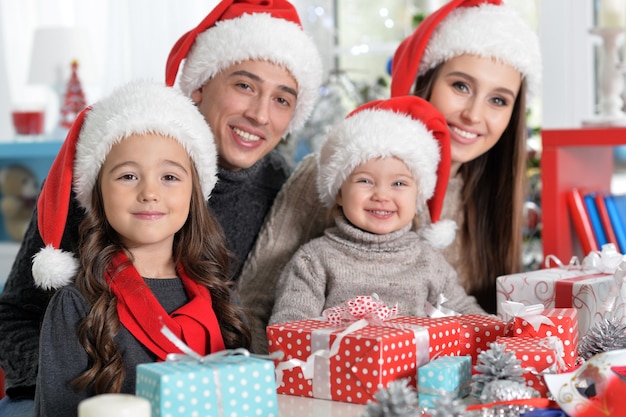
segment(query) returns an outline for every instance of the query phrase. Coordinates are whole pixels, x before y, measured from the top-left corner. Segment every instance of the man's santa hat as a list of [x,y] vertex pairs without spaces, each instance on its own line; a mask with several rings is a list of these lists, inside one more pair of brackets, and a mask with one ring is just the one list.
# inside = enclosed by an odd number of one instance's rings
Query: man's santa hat
[[184,94],[189,95],[221,71],[246,60],[268,61],[286,68],[295,79],[298,85],[298,94],[296,108],[288,130],[292,132],[303,126],[313,109],[317,99],[322,79],[322,67],[320,54],[312,39],[303,31],[299,17],[293,5],[285,0],[222,0],[199,25],[185,34],[176,42],[169,55],[166,68],[166,85],[174,86],[181,62],[185,60],[180,76],[179,85]]
[[444,247],[450,244],[454,238],[456,225],[453,221],[440,219],[444,199],[450,172],[451,159],[449,130],[444,116],[428,102],[416,96],[404,96],[366,103],[353,111],[344,120],[333,127],[324,142],[319,153],[317,187],[320,199],[326,207],[333,207],[342,184],[357,166],[373,159],[395,157],[403,161],[412,173],[418,184],[417,211],[421,211],[427,205],[430,213],[431,224],[421,230],[428,241],[436,247]]
[[527,84],[527,94],[530,98],[540,93],[542,68],[539,43],[537,35],[512,7],[502,4],[502,0],[452,0],[430,15],[419,24],[413,34],[403,40],[396,51],[392,60],[391,96],[411,94],[417,78],[438,65],[452,58],[466,54],[489,58],[510,65],[521,73]]
[[92,193],[102,166],[113,145],[133,134],[157,134],[173,138],[181,144],[189,154],[198,173],[204,198],[208,198],[217,181],[217,152],[210,128],[191,100],[176,90],[161,84],[144,81],[137,81],[121,87],[92,106],[86,108],[78,115],[50,169],[38,200],[38,228],[45,247],[33,257],[32,273],[36,284],[43,289],[59,288],[71,282],[76,274],[78,263],[73,253],[60,250],[60,246],[68,214],[72,188],[80,205],[88,214],[92,209]]

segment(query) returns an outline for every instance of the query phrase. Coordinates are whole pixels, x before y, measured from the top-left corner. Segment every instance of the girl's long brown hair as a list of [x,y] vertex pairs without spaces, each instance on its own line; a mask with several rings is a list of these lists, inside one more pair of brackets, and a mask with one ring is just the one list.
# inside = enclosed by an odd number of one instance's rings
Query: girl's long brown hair
[[[116,253],[125,249],[117,233],[111,227],[105,217],[100,181],[96,181],[92,195],[92,212],[87,214],[80,225],[80,269],[76,279],[76,286],[93,307],[79,325],[78,337],[89,357],[89,368],[73,380],[75,390],[89,389],[94,394],[120,392],[125,376],[125,367],[122,356],[114,340],[121,326],[117,312],[117,299],[112,294],[104,279],[105,271]],[[192,170],[193,186],[189,216],[182,228],[174,235],[173,258],[175,265],[184,265],[185,271],[193,280],[206,286],[210,291],[214,310],[219,321],[226,348],[250,347],[251,338],[250,331],[245,321],[241,307],[232,300],[233,283],[228,277],[229,255],[223,230],[215,218],[208,210],[200,188],[198,175],[195,166]]]
[[[523,80],[513,110],[510,121],[498,142],[486,153],[471,161],[463,163],[459,171],[464,183],[461,197],[464,220],[463,226],[459,231],[462,245],[461,262],[468,274],[468,293],[476,297],[480,305],[488,312],[496,313],[496,278],[501,275],[520,272],[522,268],[522,241],[523,207],[526,190],[527,128],[525,116],[526,104],[526,81]],[[414,94],[429,101],[441,64],[417,79]]]

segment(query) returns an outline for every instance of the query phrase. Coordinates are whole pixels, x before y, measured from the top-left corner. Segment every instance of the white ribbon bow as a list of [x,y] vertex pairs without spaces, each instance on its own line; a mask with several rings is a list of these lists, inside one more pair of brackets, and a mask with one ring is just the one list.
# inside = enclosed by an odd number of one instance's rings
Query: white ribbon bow
[[501,303],[503,312],[510,316],[520,318],[527,321],[537,332],[542,323],[551,326],[555,326],[554,322],[547,317],[541,314],[545,309],[544,304],[535,304],[527,306],[521,303],[512,301],[505,301]]

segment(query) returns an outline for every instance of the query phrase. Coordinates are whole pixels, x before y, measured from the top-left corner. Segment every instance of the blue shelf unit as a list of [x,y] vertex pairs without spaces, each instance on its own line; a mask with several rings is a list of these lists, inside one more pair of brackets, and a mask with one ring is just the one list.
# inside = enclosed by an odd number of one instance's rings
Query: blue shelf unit
[[[28,142],[0,142],[0,168],[13,165],[21,165],[31,170],[36,176],[38,180],[38,186],[41,187],[42,182],[48,174],[49,169],[57,154],[63,142],[58,140],[44,140],[46,141]],[[10,237],[7,234],[4,225],[4,220],[0,212],[0,241],[10,241]],[[0,196],[2,191],[0,188]]]

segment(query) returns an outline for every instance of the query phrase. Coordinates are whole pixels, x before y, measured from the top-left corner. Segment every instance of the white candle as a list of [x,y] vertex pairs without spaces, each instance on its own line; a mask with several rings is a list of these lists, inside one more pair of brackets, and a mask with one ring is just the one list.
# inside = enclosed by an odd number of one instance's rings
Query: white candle
[[598,26],[605,28],[623,28],[626,24],[626,6],[624,0],[601,0],[600,5]]
[[138,397],[128,394],[103,394],[81,401],[78,406],[78,417],[151,417],[151,408],[148,399]]

